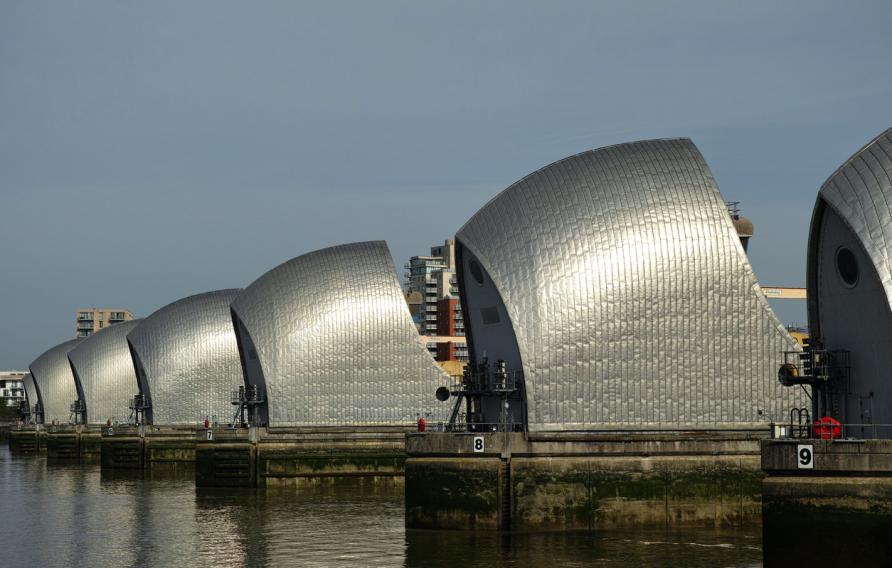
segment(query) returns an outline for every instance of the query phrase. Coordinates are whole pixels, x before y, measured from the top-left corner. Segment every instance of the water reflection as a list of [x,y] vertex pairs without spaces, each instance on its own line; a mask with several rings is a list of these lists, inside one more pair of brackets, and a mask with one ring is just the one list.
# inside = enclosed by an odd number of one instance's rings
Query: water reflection
[[562,533],[504,535],[485,533],[405,531],[401,486],[366,486],[345,482],[311,487],[252,490],[238,489],[196,490],[191,474],[145,477],[140,474],[101,474],[98,466],[47,465],[44,458],[11,456],[5,449],[0,452],[0,533],[6,537],[0,563],[4,566],[228,566],[266,566],[347,567],[368,566],[481,567],[561,565],[570,566],[733,566],[759,565],[761,556],[759,528],[729,531]]
[[508,534],[430,532],[424,531],[408,531],[406,566],[442,567],[459,565],[464,567],[577,566],[761,566],[761,552],[758,528],[734,531],[687,530],[683,533],[663,530],[613,531],[594,533],[579,532]]

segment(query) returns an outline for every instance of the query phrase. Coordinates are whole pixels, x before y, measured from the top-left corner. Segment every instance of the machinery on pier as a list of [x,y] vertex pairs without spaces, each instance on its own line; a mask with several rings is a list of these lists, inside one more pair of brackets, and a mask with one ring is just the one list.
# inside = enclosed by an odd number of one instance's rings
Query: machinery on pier
[[[505,360],[497,360],[492,366],[485,356],[479,364],[472,362],[465,368],[460,382],[451,389],[440,387],[437,391],[437,398],[445,402],[451,395],[456,399],[446,428],[451,431],[463,430],[479,432],[488,431],[523,431],[523,422],[515,420],[512,407],[523,410],[522,384],[518,371],[509,371]],[[492,420],[496,415],[493,403],[498,403],[498,421]],[[464,402],[466,411],[461,411]]]
[[263,396],[259,391],[257,386],[252,384],[239,386],[237,391],[232,392],[232,404],[238,406],[231,423],[233,428],[239,427],[258,426],[262,420],[260,410],[264,402]]
[[129,405],[130,413],[128,423],[135,425],[145,424],[147,421],[148,411],[150,410],[151,406],[146,395],[140,393],[133,396]]

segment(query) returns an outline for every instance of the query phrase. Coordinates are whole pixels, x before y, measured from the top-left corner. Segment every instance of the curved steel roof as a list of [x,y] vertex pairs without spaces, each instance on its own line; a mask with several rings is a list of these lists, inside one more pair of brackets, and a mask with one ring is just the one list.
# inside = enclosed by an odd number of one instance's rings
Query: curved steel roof
[[75,381],[67,355],[83,338],[77,338],[62,343],[46,351],[31,363],[29,370],[37,386],[43,406],[45,423],[50,423],[54,420],[63,424],[69,422],[71,406],[78,398]]
[[109,420],[125,423],[129,416],[129,404],[135,394],[139,392],[137,379],[127,341],[127,334],[143,320],[130,320],[109,326],[90,336],[67,354],[86,405],[86,420],[88,424],[102,424]]
[[22,380],[25,392],[26,401],[30,411],[34,411],[34,406],[41,400],[31,373],[27,373],[23,376]]
[[448,383],[448,377],[436,364],[421,342],[410,316],[387,245],[381,241],[341,245],[309,253],[285,262],[257,279],[232,304],[233,316],[250,337],[241,339],[244,352],[246,339],[253,344],[263,374],[258,380],[265,384],[270,425],[389,424],[415,421],[417,413],[431,413],[433,419],[442,419],[449,408],[434,397],[436,388]]
[[216,416],[219,423],[228,423],[236,409],[231,405],[231,393],[243,380],[229,307],[230,302],[238,295],[240,289],[229,289],[195,295],[179,300],[159,309],[146,318],[127,335],[139,377],[140,389],[150,399],[152,423],[158,425],[191,425]]
[[759,408],[779,417],[800,395],[780,386],[775,378],[782,351],[798,349],[763,297],[715,182],[701,154],[689,139],[668,139],[623,144],[581,153],[550,165],[516,182],[484,206],[457,234],[457,243],[478,258],[498,289],[516,335],[526,384],[529,428],[533,430],[596,427],[610,425],[755,423]]
[[892,127],[859,150],[828,178],[820,190],[811,224],[809,244],[809,297],[810,329],[815,336],[820,336],[819,319],[816,315],[818,299],[817,294],[812,294],[816,269],[814,261],[817,251],[820,222],[825,207],[831,207],[852,231],[870,258],[892,309]]

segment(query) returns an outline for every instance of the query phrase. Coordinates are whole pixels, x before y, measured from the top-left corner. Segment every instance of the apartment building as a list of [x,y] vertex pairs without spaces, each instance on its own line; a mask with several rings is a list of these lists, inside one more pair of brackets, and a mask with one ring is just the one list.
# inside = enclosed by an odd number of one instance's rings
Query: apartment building
[[455,269],[455,240],[449,239],[442,245],[431,247],[429,256],[413,256],[405,266],[406,288],[407,297],[417,329],[421,335],[436,337],[436,341],[432,340],[427,343],[427,348],[438,361],[456,360],[465,362],[468,356],[466,343],[462,341],[439,341],[445,338],[454,337],[465,337]]
[[0,399],[3,405],[10,406],[17,406],[25,400],[25,395],[23,381],[25,371],[0,371]]
[[92,308],[79,308],[76,312],[76,337],[83,337],[89,336],[103,328],[118,323],[134,319],[133,315],[130,311],[120,308]]

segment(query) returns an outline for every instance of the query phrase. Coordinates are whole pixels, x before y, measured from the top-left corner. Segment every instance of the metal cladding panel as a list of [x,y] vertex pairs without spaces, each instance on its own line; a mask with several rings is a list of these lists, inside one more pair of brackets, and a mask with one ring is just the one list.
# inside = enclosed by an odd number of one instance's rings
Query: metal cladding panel
[[57,345],[45,352],[31,363],[29,369],[42,398],[45,422],[49,423],[55,420],[59,423],[67,423],[70,417],[71,406],[78,398],[75,381],[67,355],[84,338],[77,338]]
[[26,373],[22,379],[26,396],[26,400],[29,407],[32,411],[34,407],[40,400],[32,375],[30,373]]
[[92,424],[103,424],[108,420],[124,422],[129,418],[129,404],[135,394],[139,392],[137,378],[127,342],[127,334],[143,320],[132,320],[111,325],[88,337],[67,355],[75,372],[75,380],[79,380],[87,411],[87,423]]
[[265,274],[249,286],[232,304],[232,312],[246,328],[256,348],[267,391],[269,422],[271,426],[404,424],[415,420],[417,414],[425,413],[435,420],[445,420],[450,405],[435,400],[436,387],[448,384],[449,379],[420,342],[397,278],[389,250],[384,242],[376,241],[343,245],[312,252],[286,262]]
[[858,239],[872,262],[892,309],[892,129],[888,129],[856,153],[833,174],[829,177],[820,190],[811,226],[809,248],[809,322],[813,333],[819,334],[819,319],[816,311],[819,299],[815,287],[815,258],[823,209],[828,206],[837,213]]
[[634,142],[581,153],[548,166],[515,183],[483,207],[457,234],[457,241],[483,264],[500,294],[516,335],[527,392],[527,416],[530,430],[666,425],[724,425],[762,423],[758,408],[779,419],[793,405],[804,406],[806,398],[801,392],[781,387],[775,376],[784,350],[799,350],[762,295],[715,181],[696,147],[688,138]]
[[172,303],[156,311],[146,318],[126,336],[143,367],[152,409],[152,420],[154,425],[191,425],[216,416],[221,423],[227,423],[235,412],[231,402],[231,393],[242,381],[242,374],[229,305],[241,290],[228,289],[191,296]]

